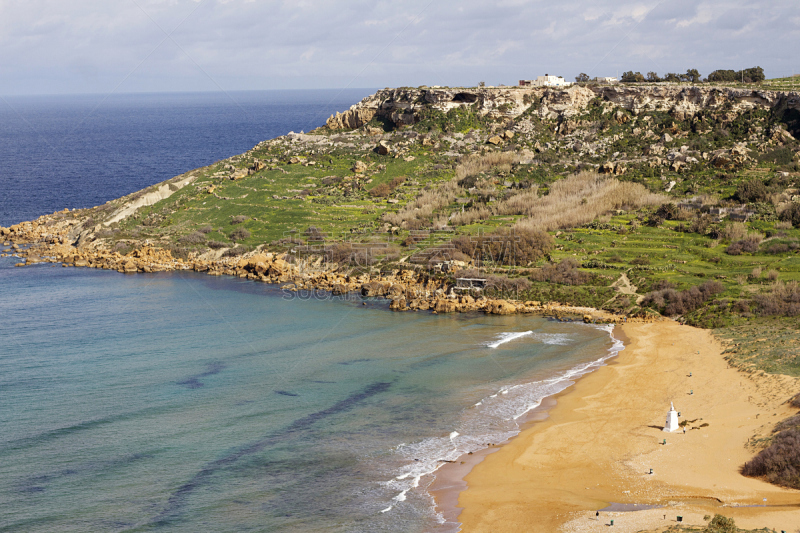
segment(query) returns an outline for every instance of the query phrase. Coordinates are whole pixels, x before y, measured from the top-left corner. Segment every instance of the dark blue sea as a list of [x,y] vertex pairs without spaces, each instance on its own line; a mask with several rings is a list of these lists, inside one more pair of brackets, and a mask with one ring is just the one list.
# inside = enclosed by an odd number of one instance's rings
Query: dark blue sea
[[[0,259],[0,532],[105,531],[290,531],[294,532],[453,531],[456,525],[444,522],[427,489],[443,462],[514,436],[528,413],[545,397],[566,388],[576,377],[599,366],[619,348],[606,328],[519,316],[441,315],[390,312],[385,301],[335,298],[298,300],[264,284],[192,273],[128,274],[47,264],[15,269],[15,257]],[[319,126],[334,110],[344,110],[370,91],[251,92],[228,95],[139,95],[10,99],[0,113],[2,226],[67,207],[89,207],[245,150],[269,137]]]

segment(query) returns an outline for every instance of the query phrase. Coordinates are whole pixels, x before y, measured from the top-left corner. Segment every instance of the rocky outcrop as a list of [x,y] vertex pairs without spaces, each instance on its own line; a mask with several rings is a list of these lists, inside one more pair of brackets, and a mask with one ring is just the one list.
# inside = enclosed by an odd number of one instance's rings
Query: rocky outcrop
[[[608,103],[608,108],[618,107],[629,111],[635,115],[650,111],[670,112],[677,120],[690,119],[703,110],[726,110],[736,113],[758,108],[769,109],[775,108],[800,110],[800,96],[797,92],[763,91],[705,86],[657,85],[630,86],[626,85],[604,86],[583,86],[575,85],[564,89],[532,87],[509,87],[386,89],[377,92],[351,107],[347,112],[335,114],[328,119],[327,126],[330,130],[357,129],[376,117],[397,127],[412,125],[420,120],[420,111],[427,106],[446,113],[450,109],[470,107],[480,116],[490,116],[496,118],[515,118],[533,106],[537,115],[542,119],[563,120],[583,113],[591,101],[598,98]],[[628,120],[624,114],[617,120]]]

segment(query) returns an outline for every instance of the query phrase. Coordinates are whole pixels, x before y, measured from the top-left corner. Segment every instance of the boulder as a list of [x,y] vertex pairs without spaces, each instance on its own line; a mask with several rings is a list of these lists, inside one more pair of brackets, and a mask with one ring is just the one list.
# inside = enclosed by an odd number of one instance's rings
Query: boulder
[[354,173],[359,174],[366,172],[367,168],[368,168],[366,164],[362,161],[356,161],[351,169]]
[[362,296],[368,297],[385,296],[388,292],[389,284],[376,281],[364,283],[361,288],[361,292]]
[[377,154],[385,156],[390,154],[391,150],[389,145],[387,141],[380,141],[374,150]]
[[405,296],[399,296],[391,300],[390,306],[390,310],[403,310],[407,309]]
[[434,310],[438,313],[451,313],[457,311],[457,305],[455,301],[443,299],[437,299],[434,305]]
[[491,301],[487,307],[487,313],[492,314],[503,315],[512,314],[516,313],[516,306],[510,303],[505,300],[500,299]]
[[499,136],[496,135],[491,137],[487,140],[487,143],[495,145],[499,145],[503,143],[503,139]]

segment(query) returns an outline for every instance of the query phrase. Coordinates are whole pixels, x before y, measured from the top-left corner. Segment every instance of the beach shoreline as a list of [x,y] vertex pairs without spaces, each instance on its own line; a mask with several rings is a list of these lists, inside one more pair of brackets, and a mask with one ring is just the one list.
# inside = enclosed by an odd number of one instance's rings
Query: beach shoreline
[[543,398],[538,406],[526,413],[520,423],[520,429],[517,434],[502,442],[494,443],[483,449],[473,452],[463,454],[454,461],[444,464],[431,475],[432,479],[427,487],[427,491],[434,499],[436,510],[445,521],[444,526],[460,526],[459,517],[463,510],[458,503],[459,494],[468,488],[465,478],[473,469],[489,455],[496,452],[534,425],[547,419],[549,411],[556,406],[560,397],[570,392],[576,383],[603,366],[614,364],[616,358],[629,342],[627,335],[618,327],[611,326],[609,334],[614,344],[610,350],[610,354],[601,358],[602,362],[598,367],[577,377],[574,382],[562,390]]
[[[797,385],[794,377],[744,374],[730,367],[721,355],[722,348],[710,332],[666,320],[648,324],[629,323],[613,330],[616,338],[626,335],[625,348],[603,366],[581,377],[576,383],[551,398],[553,404],[543,411],[542,419],[528,423],[518,435],[501,446],[461,464],[443,466],[430,488],[448,522],[458,520],[462,531],[604,531],[614,518],[616,531],[660,531],[674,524],[681,514],[684,524],[705,525],[704,517],[718,512],[735,518],[739,527],[772,527],[778,530],[800,527],[800,492],[739,475],[738,468],[758,450],[744,447],[753,435],[767,435],[775,424],[796,412],[785,403]],[[690,420],[689,432],[664,433],[662,429],[670,401],[674,401],[684,420]],[[452,493],[463,486],[454,506]],[[655,508],[631,511],[636,505]],[[594,512],[608,508],[597,520]]]

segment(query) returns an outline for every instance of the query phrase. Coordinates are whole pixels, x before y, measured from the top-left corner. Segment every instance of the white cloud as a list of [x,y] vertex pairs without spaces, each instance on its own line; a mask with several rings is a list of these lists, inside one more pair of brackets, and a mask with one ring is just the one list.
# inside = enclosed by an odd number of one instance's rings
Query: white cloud
[[582,1],[504,0],[494,3],[475,0],[339,0],[332,2],[305,0],[77,0],[38,0],[18,1],[0,0],[0,94],[36,92],[107,92],[119,85],[119,91],[195,90],[322,87],[341,86],[387,86],[433,84],[510,83],[548,71],[570,78],[583,71],[595,76],[624,70],[681,72],[695,67],[705,74],[717,68],[738,68],[759,65],[778,76],[800,67],[792,55],[800,43],[800,24],[794,0],[665,0]]

